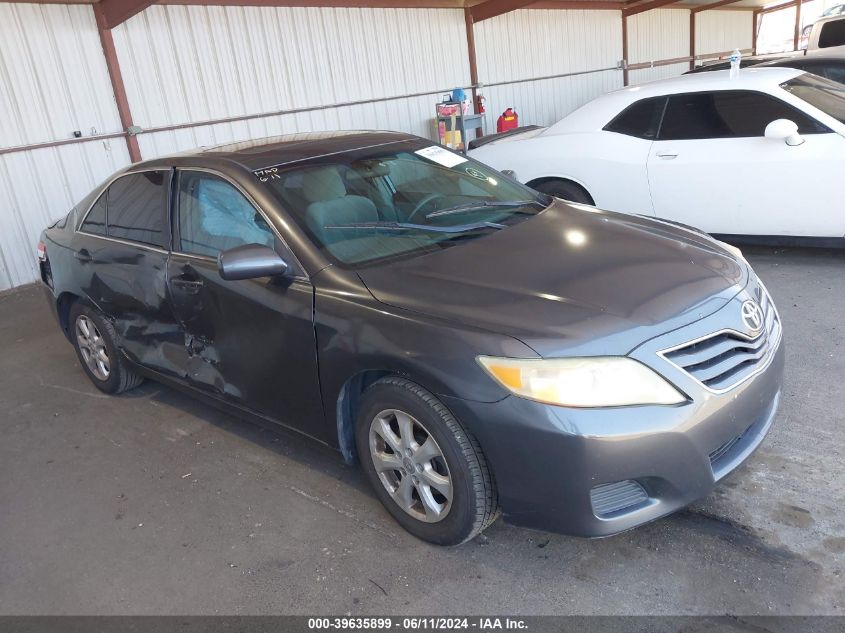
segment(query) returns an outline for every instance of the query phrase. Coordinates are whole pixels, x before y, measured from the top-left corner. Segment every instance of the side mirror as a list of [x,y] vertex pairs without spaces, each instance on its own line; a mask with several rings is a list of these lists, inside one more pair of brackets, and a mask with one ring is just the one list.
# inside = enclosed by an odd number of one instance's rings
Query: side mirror
[[787,119],[777,119],[768,124],[765,129],[764,136],[769,139],[782,140],[789,146],[797,146],[803,144],[805,141],[798,132],[798,127],[796,123]]
[[288,264],[270,247],[258,244],[246,244],[221,252],[218,256],[218,270],[221,277],[225,280],[239,280],[282,275],[288,271]]

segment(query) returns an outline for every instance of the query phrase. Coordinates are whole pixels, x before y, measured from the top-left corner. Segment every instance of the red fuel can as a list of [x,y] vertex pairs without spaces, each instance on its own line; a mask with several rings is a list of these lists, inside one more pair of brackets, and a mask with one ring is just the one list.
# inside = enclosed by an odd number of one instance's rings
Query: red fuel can
[[497,132],[499,133],[511,130],[519,127],[518,118],[518,113],[511,108],[507,108],[497,120]]

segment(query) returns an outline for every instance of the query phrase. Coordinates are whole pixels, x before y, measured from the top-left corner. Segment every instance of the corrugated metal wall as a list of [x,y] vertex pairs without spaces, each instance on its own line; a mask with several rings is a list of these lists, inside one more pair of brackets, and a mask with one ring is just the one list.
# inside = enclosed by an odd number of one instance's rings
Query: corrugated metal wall
[[431,93],[424,96],[372,104],[334,108],[139,136],[144,158],[198,146],[290,132],[345,128],[374,128],[402,130],[433,137],[431,122],[439,91],[470,84],[464,17],[462,10],[153,6],[114,30],[114,37],[135,124],[147,128],[408,94]]
[[[628,18],[628,62],[632,64],[688,56],[690,47],[689,11],[685,9],[657,9],[633,15]],[[683,63],[631,71],[628,76],[631,85],[658,79],[680,75],[690,67],[687,61]]]
[[696,17],[696,55],[702,55],[730,51],[736,48],[742,50],[752,48],[752,32],[753,16],[752,12],[742,11],[710,10],[698,13]]
[[[615,68],[622,58],[621,12],[608,10],[594,11],[570,10],[520,10],[478,23],[475,27],[475,34],[479,82],[488,84],[576,72]],[[520,114],[520,124],[549,125],[598,95],[622,87],[622,70],[606,70],[602,72],[552,79],[485,87],[479,91],[487,98],[488,130],[495,131],[495,119],[507,107],[514,106]]]
[[[121,127],[91,6],[74,5],[4,4],[0,7],[0,148],[71,138],[75,129],[86,135],[119,131]],[[0,290],[32,281],[36,278],[35,247],[41,230],[51,221],[61,216],[97,184],[130,160],[122,138],[0,155]]]
[[[451,9],[379,9],[152,6],[113,31],[134,122],[145,128],[190,124],[214,119],[316,107],[322,109],[139,135],[143,157],[147,158],[198,146],[291,132],[347,128],[388,128],[433,137],[433,107],[441,92],[470,82],[463,10]],[[121,127],[91,7],[82,5],[0,4],[0,148],[66,139],[77,129],[85,135],[119,132]],[[522,124],[550,124],[596,96],[622,86],[622,72],[615,68],[622,56],[620,11],[521,10],[476,24],[476,43],[480,81],[489,85],[480,91],[487,97],[488,129],[493,131],[498,113],[512,105],[520,112]],[[130,161],[123,138],[0,154],[0,290],[35,280],[34,246],[41,228],[62,214],[111,173]],[[663,8],[629,18],[629,61],[633,63],[688,55],[689,12]],[[721,11],[698,14],[699,53],[750,46],[750,13]],[[631,83],[682,73],[687,64],[631,72]],[[343,103],[418,93],[424,94],[376,103],[337,106]],[[594,70],[577,76],[534,80],[538,77]]]

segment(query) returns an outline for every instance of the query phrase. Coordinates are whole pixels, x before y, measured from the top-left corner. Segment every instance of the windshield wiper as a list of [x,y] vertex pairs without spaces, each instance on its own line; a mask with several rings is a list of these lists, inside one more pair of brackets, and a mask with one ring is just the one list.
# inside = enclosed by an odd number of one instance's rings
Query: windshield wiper
[[492,222],[480,222],[449,226],[438,226],[399,222],[392,222],[382,221],[380,222],[364,222],[325,226],[324,229],[375,229],[391,231],[418,230],[441,233],[459,233],[483,228],[498,229],[506,228],[505,225]]
[[509,201],[497,201],[483,200],[471,202],[432,212],[426,215],[425,219],[440,217],[477,210],[482,208],[499,207],[545,206],[538,199],[530,199],[529,200]]

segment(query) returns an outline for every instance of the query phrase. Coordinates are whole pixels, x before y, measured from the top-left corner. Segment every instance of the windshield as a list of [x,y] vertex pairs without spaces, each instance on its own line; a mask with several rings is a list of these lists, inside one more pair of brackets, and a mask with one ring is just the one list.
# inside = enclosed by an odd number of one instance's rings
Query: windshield
[[841,122],[845,124],[845,85],[811,74],[805,73],[782,84],[780,87]]
[[431,252],[502,230],[537,213],[550,203],[551,199],[528,188],[477,162],[421,140],[394,143],[326,156],[304,162],[274,166],[255,171],[255,176],[269,188],[285,209],[310,237],[315,245],[334,262],[351,266],[358,266]]

